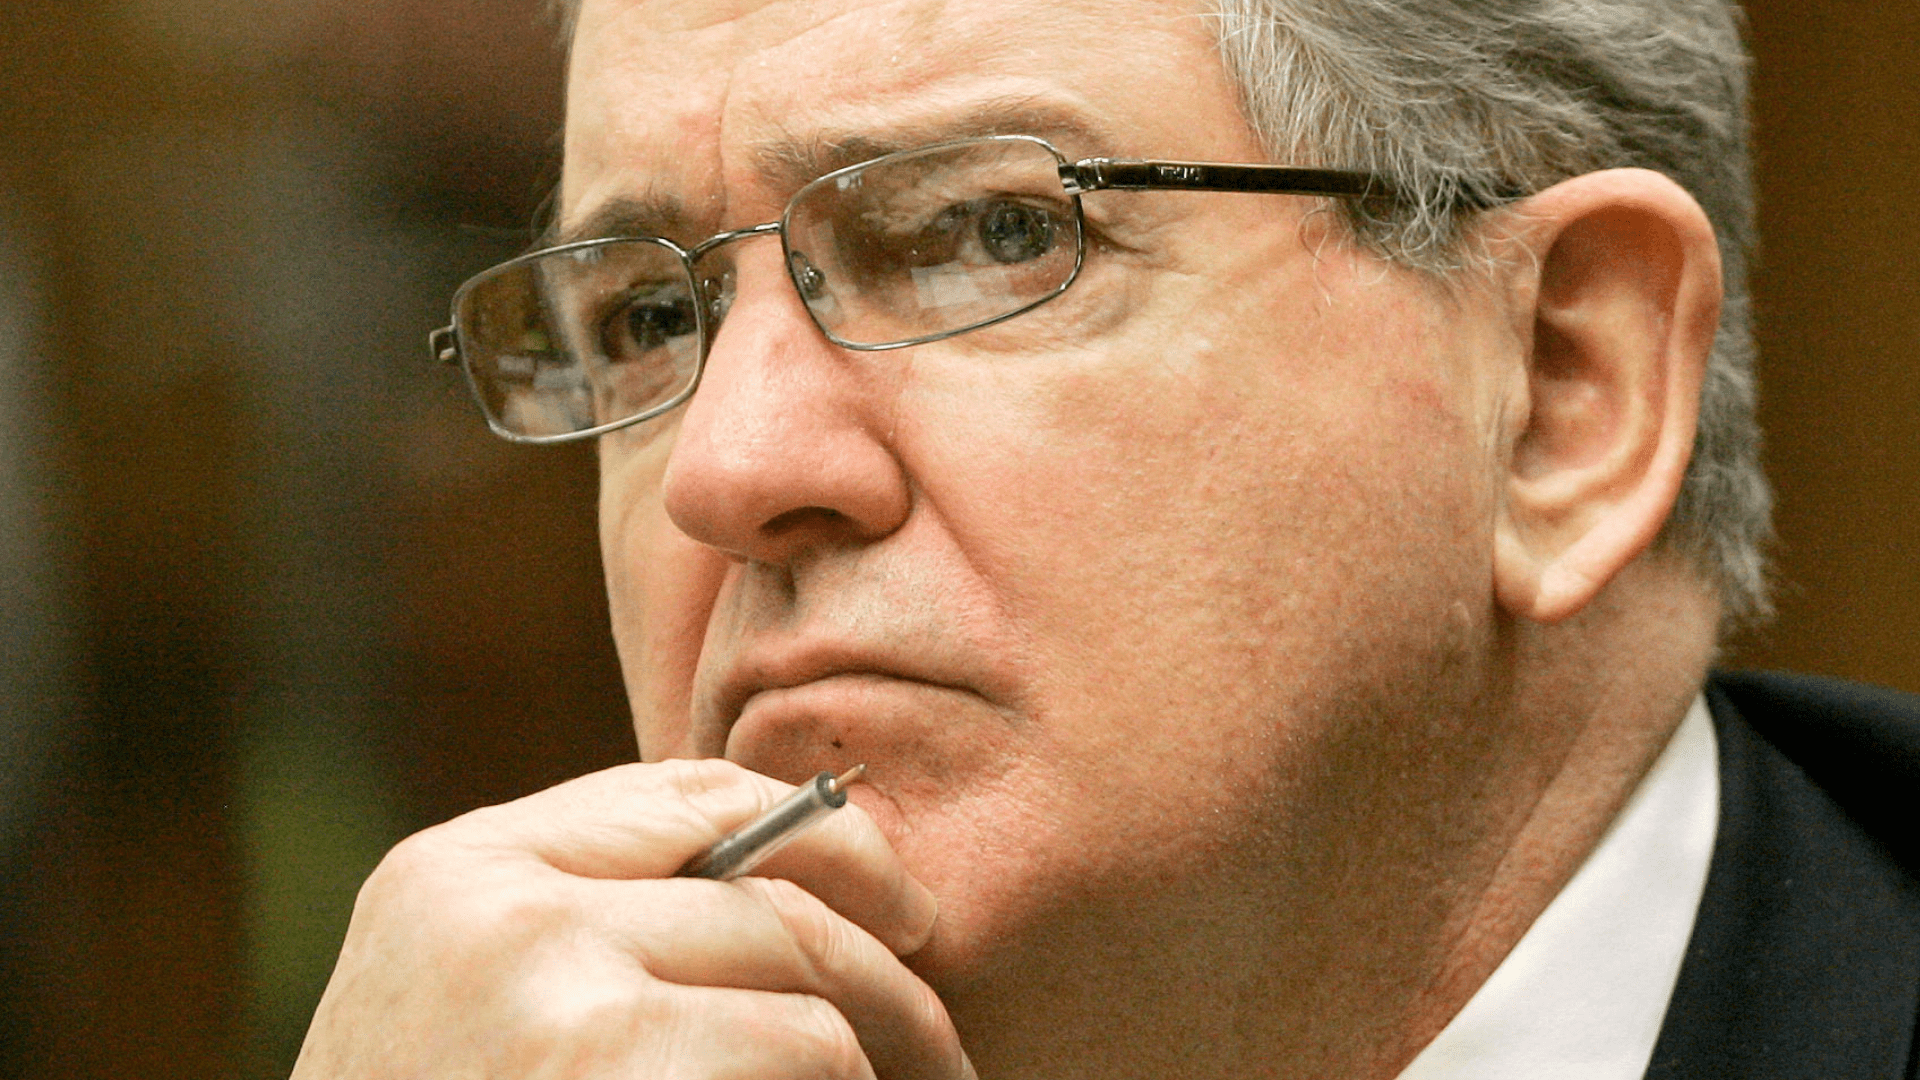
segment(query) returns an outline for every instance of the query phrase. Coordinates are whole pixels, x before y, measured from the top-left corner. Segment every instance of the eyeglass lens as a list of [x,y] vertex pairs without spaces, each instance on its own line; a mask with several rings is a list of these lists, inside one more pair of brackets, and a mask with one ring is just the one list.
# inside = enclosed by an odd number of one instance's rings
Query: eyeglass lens
[[952,334],[1016,313],[1059,291],[1072,278],[1078,258],[1078,216],[1058,177],[1059,160],[1045,144],[1025,139],[982,140],[893,155],[815,182],[796,195],[785,222],[790,269],[817,322],[837,343],[859,347],[894,345]]
[[576,433],[664,406],[693,385],[699,363],[699,314],[691,277],[678,251],[654,240],[603,241],[508,264],[468,289],[457,311],[463,353],[480,403],[495,426],[516,435],[539,438]]
[[[891,155],[822,178],[800,189],[782,221],[788,273],[816,323],[836,344],[856,348],[887,348],[945,337],[1010,317],[1058,294],[1071,282],[1080,263],[1079,209],[1060,184],[1056,152],[1037,139],[981,139]],[[696,283],[687,258],[664,240],[625,238],[569,246],[508,263],[465,287],[454,311],[463,355],[481,405],[497,430],[521,438],[560,438],[669,408],[690,393],[721,309]]]

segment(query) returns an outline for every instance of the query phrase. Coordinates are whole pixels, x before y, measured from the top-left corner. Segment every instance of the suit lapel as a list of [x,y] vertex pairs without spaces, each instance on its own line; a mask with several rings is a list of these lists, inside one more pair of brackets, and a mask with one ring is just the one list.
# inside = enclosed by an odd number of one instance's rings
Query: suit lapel
[[[1721,788],[1719,830],[1698,917],[1647,1075],[1650,1080],[1715,1077],[1791,1080],[1912,1077],[1916,1012],[1920,1010],[1920,885],[1885,846],[1855,823],[1830,794],[1757,732],[1741,711],[1768,707],[1764,690],[1737,683],[1738,702],[1719,685],[1709,684],[1708,698],[1719,741]],[[1768,716],[1767,729],[1795,722],[1793,717]]]

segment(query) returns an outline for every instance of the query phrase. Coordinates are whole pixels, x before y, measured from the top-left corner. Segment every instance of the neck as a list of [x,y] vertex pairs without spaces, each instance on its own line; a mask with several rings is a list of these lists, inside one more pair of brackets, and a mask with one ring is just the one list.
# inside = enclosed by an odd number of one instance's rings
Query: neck
[[1155,1077],[1393,1077],[1457,1013],[1586,858],[1683,717],[1709,662],[1717,611],[1705,594],[1636,569],[1588,612],[1557,626],[1505,625],[1443,717],[1399,712],[1385,693],[1317,765],[1318,781],[1275,796],[1275,821],[1197,852],[1191,873],[1063,900],[992,961],[964,974],[929,972],[986,1080]]

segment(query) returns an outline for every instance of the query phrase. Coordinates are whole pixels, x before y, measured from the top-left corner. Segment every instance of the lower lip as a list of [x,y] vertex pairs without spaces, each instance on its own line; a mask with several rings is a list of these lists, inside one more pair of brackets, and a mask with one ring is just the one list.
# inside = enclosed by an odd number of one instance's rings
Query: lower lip
[[878,760],[935,753],[945,760],[956,745],[944,745],[937,752],[932,745],[947,742],[942,736],[965,735],[954,743],[968,745],[967,756],[992,740],[980,726],[1005,729],[996,712],[976,693],[952,687],[878,674],[853,673],[830,676],[795,686],[759,692],[748,699],[726,737],[727,758],[780,775],[801,762],[809,768],[822,761]]

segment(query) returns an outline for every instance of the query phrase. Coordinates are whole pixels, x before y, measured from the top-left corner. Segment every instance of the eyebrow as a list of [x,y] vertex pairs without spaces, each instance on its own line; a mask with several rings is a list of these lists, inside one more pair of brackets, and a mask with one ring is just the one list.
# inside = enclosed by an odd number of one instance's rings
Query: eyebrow
[[[961,114],[892,123],[883,129],[839,134],[816,133],[803,137],[783,135],[753,149],[754,173],[773,190],[791,192],[828,173],[892,153],[963,139],[1012,134],[1037,136],[1062,146],[1068,158],[1111,155],[1112,139],[1104,129],[1076,111],[1054,103],[1028,98],[1005,98],[976,103]],[[689,236],[701,226],[682,201],[657,191],[610,198],[566,228],[550,227],[541,243],[550,246],[592,239],[626,236]]]
[[693,231],[692,216],[680,200],[657,193],[620,196],[602,203],[586,216],[562,229],[557,223],[548,227],[540,242],[542,246],[555,246],[593,239],[640,236],[685,236]]

